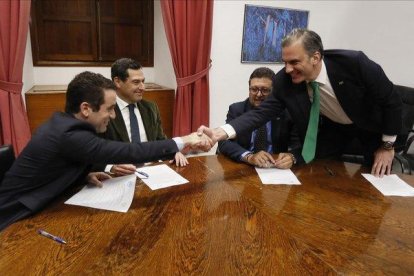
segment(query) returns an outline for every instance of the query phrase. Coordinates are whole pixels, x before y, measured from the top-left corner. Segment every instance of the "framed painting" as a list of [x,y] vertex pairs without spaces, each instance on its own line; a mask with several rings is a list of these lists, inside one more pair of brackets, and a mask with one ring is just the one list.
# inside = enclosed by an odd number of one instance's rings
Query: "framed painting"
[[282,63],[281,50],[281,42],[284,36],[288,34],[293,28],[307,28],[308,25],[309,11],[259,6],[249,5],[245,5],[242,48],[241,59],[242,63]]

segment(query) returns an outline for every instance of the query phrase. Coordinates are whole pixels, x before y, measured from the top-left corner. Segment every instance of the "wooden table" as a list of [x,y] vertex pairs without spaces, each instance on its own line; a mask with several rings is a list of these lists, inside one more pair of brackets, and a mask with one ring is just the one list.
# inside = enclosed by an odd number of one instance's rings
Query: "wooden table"
[[[55,203],[34,217],[15,223],[0,233],[0,275],[86,274],[101,275],[158,275],[181,274],[212,275],[276,275],[377,274],[414,275],[414,197],[385,197],[360,175],[366,170],[355,164],[319,161],[307,166],[298,166],[293,170],[303,185],[298,186],[262,185],[254,169],[244,164],[236,164],[222,156],[192,157],[188,167],[175,169],[189,180],[189,184],[153,191],[141,182],[137,182],[135,196],[131,208],[126,214]],[[36,230],[41,228],[65,239],[69,243],[62,245],[37,234]],[[402,175],[403,179],[413,186],[414,176]],[[336,175],[330,176],[323,166],[328,166]]]

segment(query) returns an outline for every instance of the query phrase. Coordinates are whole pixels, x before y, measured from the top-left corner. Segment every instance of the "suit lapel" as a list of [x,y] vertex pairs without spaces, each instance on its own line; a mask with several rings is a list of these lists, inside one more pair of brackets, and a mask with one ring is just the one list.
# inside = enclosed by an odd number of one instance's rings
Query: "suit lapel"
[[[250,147],[250,143],[252,138],[252,135],[253,131],[243,135],[242,135],[238,138],[241,145],[248,149]],[[242,113],[240,114],[243,114],[251,110],[252,108],[251,104],[250,103],[249,98],[247,98],[244,103],[244,109]]]
[[309,116],[311,104],[307,90],[306,82],[304,82],[300,84],[292,84],[292,90],[294,91],[288,91],[288,93],[292,93],[296,101],[298,110],[302,111],[302,115],[305,119],[306,117],[306,123],[309,119]]
[[112,120],[114,128],[116,132],[119,136],[123,142],[130,142],[124,120],[118,105],[116,105],[115,108],[116,118],[113,120]]
[[348,83],[346,76],[340,74],[335,66],[329,61],[329,57],[325,60],[324,60],[328,76],[330,82],[335,95],[340,105],[347,115],[351,118],[352,110],[348,110],[353,106],[353,102],[348,100],[353,98],[346,95],[349,91],[354,89],[350,83]]
[[152,131],[152,127],[148,124],[151,124],[152,121],[150,117],[150,113],[151,113],[145,105],[143,105],[141,101],[137,103],[137,106],[140,112],[142,120],[144,125],[145,131],[147,138],[148,141],[151,141],[156,140],[154,136],[154,131]]

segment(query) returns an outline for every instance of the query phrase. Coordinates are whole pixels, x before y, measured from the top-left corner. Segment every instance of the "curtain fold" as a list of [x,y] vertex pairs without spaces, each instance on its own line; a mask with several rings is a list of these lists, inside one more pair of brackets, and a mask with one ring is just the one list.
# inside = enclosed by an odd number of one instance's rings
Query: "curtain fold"
[[24,59],[29,23],[31,0],[25,0],[18,1],[14,0],[1,0],[0,3],[0,144],[12,144],[16,155],[18,155],[26,145],[31,136],[26,112],[21,92],[23,83],[22,78]]
[[209,125],[209,69],[211,65],[210,55],[211,51],[212,28],[213,12],[213,0],[196,1],[192,0],[175,1],[173,0],[161,0],[161,7],[164,25],[172,59],[177,82],[177,87],[174,110],[173,136],[180,136],[196,131],[200,125]]

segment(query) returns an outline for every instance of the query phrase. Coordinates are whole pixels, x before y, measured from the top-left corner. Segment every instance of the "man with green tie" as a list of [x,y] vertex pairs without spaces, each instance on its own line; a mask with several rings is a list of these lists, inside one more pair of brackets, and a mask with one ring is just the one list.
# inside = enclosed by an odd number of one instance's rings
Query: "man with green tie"
[[282,40],[282,58],[286,67],[278,72],[273,82],[272,94],[261,104],[259,108],[251,111],[221,127],[213,129],[202,126],[198,130],[207,134],[214,140],[220,140],[232,138],[239,134],[253,129],[267,121],[270,117],[286,108],[291,115],[303,144],[302,151],[302,156],[297,162],[310,162],[315,158],[332,158],[340,156],[347,145],[355,139],[359,140],[364,148],[364,156],[366,165],[372,166],[371,173],[377,176],[382,176],[390,173],[394,152],[393,144],[402,127],[402,102],[392,83],[378,64],[371,60],[362,51],[342,50],[324,50],[320,36],[311,30],[303,29],[295,29]]

